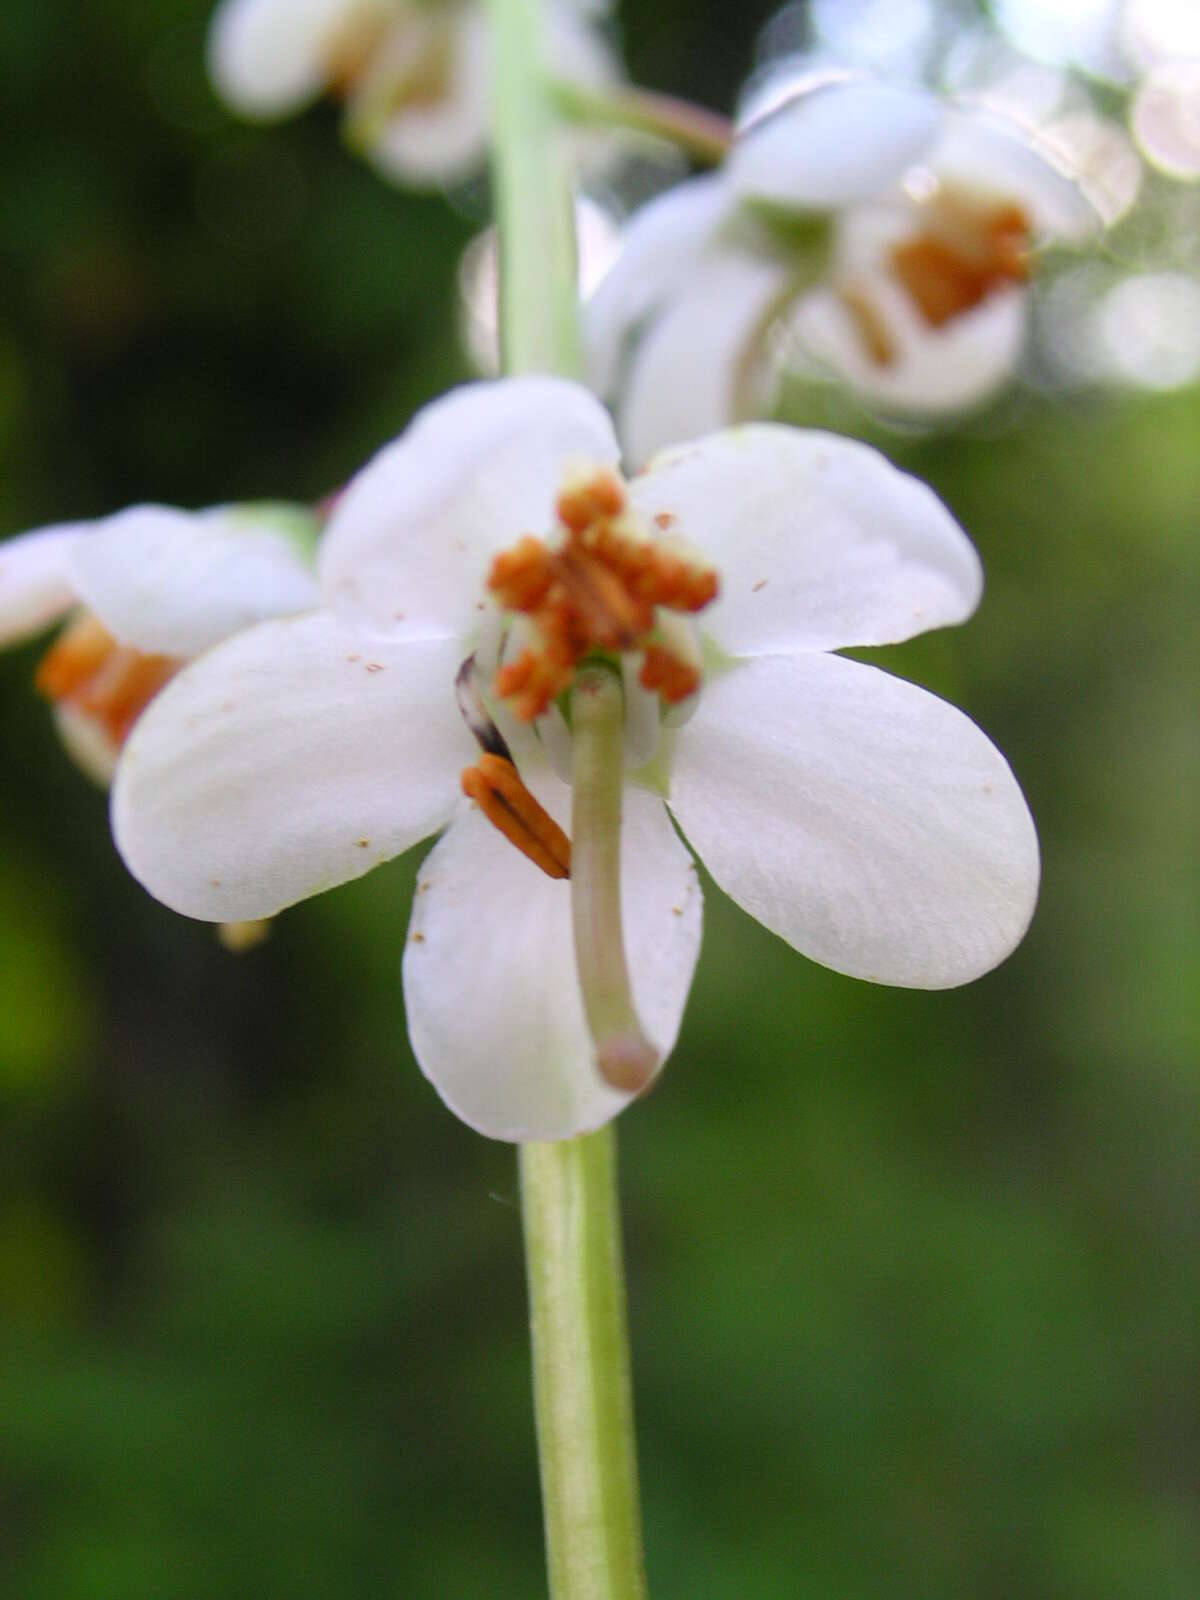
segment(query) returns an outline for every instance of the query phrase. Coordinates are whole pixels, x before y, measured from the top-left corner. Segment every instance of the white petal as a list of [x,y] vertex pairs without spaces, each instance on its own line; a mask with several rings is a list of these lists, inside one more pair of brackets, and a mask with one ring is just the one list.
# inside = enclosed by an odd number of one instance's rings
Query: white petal
[[869,446],[842,437],[775,424],[754,424],[707,437],[658,456],[629,489],[637,511],[694,547],[717,568],[721,585],[719,599],[699,617],[701,629],[726,651],[736,655],[787,653],[896,642],[932,628],[963,621],[977,605],[983,581],[974,547],[933,492]]
[[439,827],[452,811],[460,769],[478,754],[456,709],[452,681],[460,659],[452,642],[405,643],[349,630],[325,612],[264,624],[226,642],[174,678],[136,723],[119,763],[112,800],[116,843],[132,873],[158,898],[185,915],[216,921],[254,920],[357,876],[398,854]]
[[758,406],[754,390],[755,362],[765,330],[792,280],[788,267],[779,262],[730,249],[714,253],[694,270],[679,293],[648,327],[632,361],[619,411],[619,431],[629,464],[638,468],[659,449],[727,425]]
[[837,971],[878,982],[933,989],[967,982],[997,965],[1020,941],[1033,911],[1038,878],[1038,850],[1032,819],[1009,767],[984,734],[962,712],[903,680],[844,658],[819,654],[754,660],[705,685],[697,715],[679,735],[669,801],[677,819],[716,881],[738,904],[803,953]]
[[288,537],[271,526],[270,518],[232,507],[195,514],[164,506],[136,506],[97,523],[93,535],[75,547],[73,571],[79,596],[117,639],[144,651],[186,657],[196,655],[231,634],[273,616],[313,609],[320,600],[315,578]]
[[529,377],[463,386],[419,412],[402,436],[379,452],[353,480],[336,504],[321,545],[320,579],[330,605],[376,617],[402,638],[468,637],[476,626],[491,558],[523,534],[544,535],[554,524],[553,506],[568,471],[577,464],[615,464],[620,456],[608,414],[597,400],[579,385],[552,378]]
[[[394,182],[425,187],[452,183],[468,177],[484,160],[490,121],[490,36],[485,10],[475,5],[448,14],[424,16],[414,7],[390,33],[384,57],[371,69],[382,84],[389,73],[396,84],[420,69],[421,58],[443,47],[449,50],[448,79],[444,94],[437,98],[415,97],[386,119],[367,147],[368,158],[381,174]],[[361,112],[351,107],[352,122]]]
[[1035,233],[1079,242],[1098,230],[1101,220],[1076,181],[1057,167],[1017,126],[980,111],[952,111],[947,113],[941,135],[923,160],[939,180],[1022,205],[1030,217]]
[[[420,869],[403,970],[410,1036],[421,1067],[455,1114],[487,1136],[515,1141],[562,1139],[593,1129],[619,1112],[630,1098],[606,1086],[596,1072],[575,971],[568,882],[552,882],[502,838],[473,808],[460,813]],[[693,862],[672,829],[661,801],[639,791],[626,790],[623,835],[622,893],[626,945],[636,1006],[646,1033],[666,1056],[675,1042],[701,941],[701,894]],[[565,822],[569,791],[551,779],[534,785],[541,799]]]
[[212,19],[208,46],[210,75],[219,94],[234,109],[247,116],[273,119],[300,108],[325,89],[339,37],[380,14],[379,0],[224,0]]
[[39,632],[62,615],[75,603],[77,597],[71,570],[71,556],[81,539],[90,538],[93,523],[56,524],[0,542],[0,645],[9,645]]
[[107,789],[112,782],[121,748],[100,720],[64,701],[54,707],[55,722],[64,747],[75,764],[100,788]]
[[605,396],[613,394],[625,346],[632,331],[663,299],[676,293],[734,202],[724,178],[714,175],[679,184],[640,209],[622,231],[618,256],[584,306],[584,329],[591,386]]
[[869,301],[892,347],[893,357],[885,364],[871,358],[855,320],[836,292],[817,290],[797,307],[789,328],[801,352],[849,386],[874,409],[886,415],[932,418],[951,413],[965,413],[987,402],[1014,376],[1022,356],[1028,324],[1028,295],[1019,287],[1004,288],[936,329],[926,324],[901,286],[885,272],[860,272],[855,289]]
[[741,197],[797,210],[835,209],[878,197],[899,180],[905,169],[925,151],[940,127],[941,113],[934,99],[920,90],[868,81],[850,81],[827,85],[796,98],[745,131],[736,141],[725,165],[731,185]]

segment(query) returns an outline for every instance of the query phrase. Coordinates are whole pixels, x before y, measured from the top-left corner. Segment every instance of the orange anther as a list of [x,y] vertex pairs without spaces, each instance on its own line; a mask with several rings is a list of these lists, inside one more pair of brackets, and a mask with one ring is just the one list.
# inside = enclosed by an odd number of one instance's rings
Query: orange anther
[[[555,507],[566,538],[556,549],[527,536],[494,560],[488,585],[506,610],[522,612],[533,625],[535,642],[497,674],[495,691],[521,720],[535,720],[570,685],[576,666],[592,651],[621,652],[645,649],[659,607],[689,613],[699,610],[717,596],[717,575],[690,562],[682,555],[619,521],[626,509],[625,489],[615,475],[605,470],[563,492]],[[652,673],[665,684],[681,681],[664,666],[670,652],[658,645],[661,660]],[[690,664],[678,663],[676,673],[686,667],[689,683],[697,677]]]
[[488,753],[483,755],[477,765],[464,770],[461,779],[463,792],[477,805],[487,819],[513,844],[552,879],[564,879],[570,877],[570,843],[563,831],[522,782],[513,763],[500,756]]
[[658,692],[668,704],[678,704],[696,692],[699,688],[701,679],[699,670],[692,664],[684,661],[660,645],[651,644],[645,647],[643,664],[639,677],[641,684],[649,690]]
[[34,684],[49,699],[68,706],[97,722],[113,745],[120,747],[144,708],[184,664],[178,658],[149,654],[118,643],[92,614],[84,612],[67,626],[40,662]]
[[964,312],[973,309],[1005,284],[1025,282],[1029,274],[1027,254],[1031,230],[1029,219],[1019,205],[1007,202],[985,208],[950,190],[930,203],[926,227],[912,238],[898,242],[890,251],[890,266],[928,324],[937,329]]

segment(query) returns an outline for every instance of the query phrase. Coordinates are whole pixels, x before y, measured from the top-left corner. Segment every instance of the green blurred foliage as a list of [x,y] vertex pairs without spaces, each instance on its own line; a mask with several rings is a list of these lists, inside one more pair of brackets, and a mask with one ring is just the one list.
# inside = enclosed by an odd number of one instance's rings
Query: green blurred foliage
[[[1011,754],[1041,823],[1046,883],[1031,937],[1007,965],[967,991],[932,995],[873,989],[809,966],[709,890],[705,948],[682,1040],[659,1090],[622,1120],[625,1202],[651,1589],[662,1600],[722,1594],[752,1600],[1191,1600],[1200,1590],[1200,1230],[1197,1186],[1196,585],[1200,529],[1200,395],[1035,402],[947,439],[892,438],[891,451],[934,483],[975,535],[989,570],[988,598],[970,627],[885,653],[887,662],[963,703]],[[267,947],[239,959],[147,899],[124,874],[108,843],[103,798],[70,767],[29,687],[34,645],[0,663],[0,1550],[13,1600],[209,1600],[537,1595],[543,1585],[513,1154],[456,1124],[419,1076],[406,1042],[398,973],[413,859],[283,917]],[[323,493],[465,368],[453,336],[457,255],[485,214],[483,185],[445,201],[390,193],[341,150],[329,111],[268,131],[236,127],[212,101],[201,71],[206,0],[0,8],[0,88],[10,125],[0,158],[0,511],[6,531],[154,497],[181,504]],[[626,33],[636,76],[729,107],[767,6],[630,2]]]

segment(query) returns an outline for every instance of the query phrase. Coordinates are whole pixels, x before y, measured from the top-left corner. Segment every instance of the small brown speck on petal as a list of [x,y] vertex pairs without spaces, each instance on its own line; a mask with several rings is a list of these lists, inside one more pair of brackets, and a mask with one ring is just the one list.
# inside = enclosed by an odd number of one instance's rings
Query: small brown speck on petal
[[765,578],[758,581],[752,585],[752,592],[760,592],[767,584],[769,580]]
[[412,934],[411,938],[411,942],[415,944],[423,944],[425,941],[425,935],[418,931]]
[[365,670],[369,673],[375,674],[385,669],[382,663],[374,662],[367,662]]

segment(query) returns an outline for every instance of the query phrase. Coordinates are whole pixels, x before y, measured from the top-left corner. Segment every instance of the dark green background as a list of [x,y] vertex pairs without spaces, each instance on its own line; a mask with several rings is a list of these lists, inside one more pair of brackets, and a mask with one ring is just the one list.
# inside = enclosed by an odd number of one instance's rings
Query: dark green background
[[[710,890],[704,951],[680,1044],[659,1089],[620,1124],[650,1582],[656,1599],[1191,1600],[1200,1591],[1198,1265],[1196,566],[1200,537],[1200,394],[1024,401],[950,439],[892,442],[960,514],[985,556],[989,594],[970,626],[889,653],[891,663],[966,706],[1011,756],[1041,825],[1046,879],[1034,930],[1008,965],[966,991],[930,996],[859,985],[807,964]],[[262,952],[229,958],[206,927],[173,918],[126,877],[108,841],[104,801],[69,764],[29,687],[37,646],[0,662],[0,1556],[18,1600],[263,1600],[537,1596],[543,1586],[513,1153],[458,1126],[418,1074],[406,1042],[398,972],[414,859],[286,915]],[[49,0],[0,10],[0,533],[152,498],[182,504],[324,493],[464,368],[453,337],[456,257],[486,211],[483,185],[447,203],[392,193],[341,150],[328,108],[272,131],[241,128],[219,111],[202,80],[203,0]],[[626,39],[635,76],[728,109],[768,7],[630,0]]]

